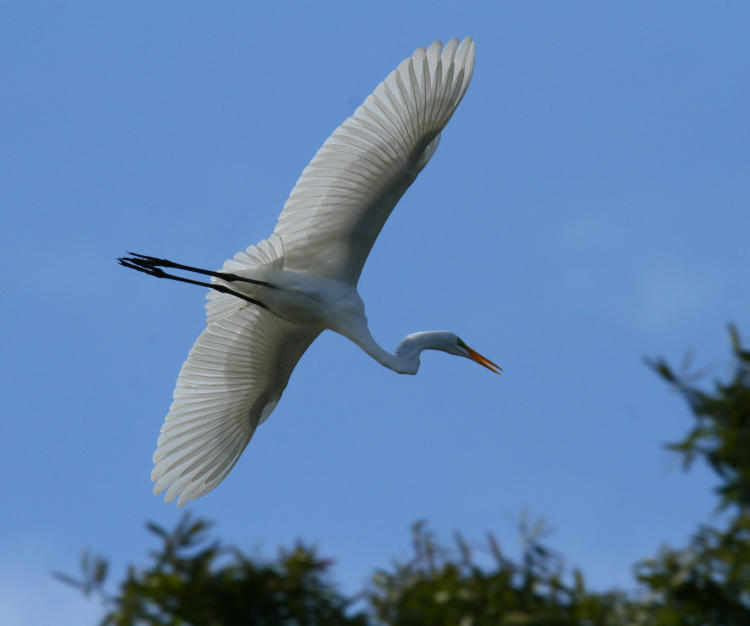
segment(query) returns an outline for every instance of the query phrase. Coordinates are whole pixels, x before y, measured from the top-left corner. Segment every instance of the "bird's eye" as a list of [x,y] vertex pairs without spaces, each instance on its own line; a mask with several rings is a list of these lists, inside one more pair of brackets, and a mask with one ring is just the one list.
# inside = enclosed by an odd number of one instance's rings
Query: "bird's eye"
[[462,348],[465,349],[469,348],[468,347],[461,339],[457,337],[457,345]]

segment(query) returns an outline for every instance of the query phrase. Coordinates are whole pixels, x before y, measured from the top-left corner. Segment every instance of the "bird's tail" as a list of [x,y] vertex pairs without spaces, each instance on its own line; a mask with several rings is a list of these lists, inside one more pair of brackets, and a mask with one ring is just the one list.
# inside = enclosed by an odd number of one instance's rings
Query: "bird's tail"
[[[269,238],[261,241],[257,244],[249,246],[246,250],[238,252],[234,257],[227,260],[221,268],[221,272],[234,273],[251,277],[252,273],[247,270],[256,270],[283,269],[283,243],[281,237],[273,233]],[[207,295],[206,314],[208,323],[227,318],[249,303],[232,295],[209,290]]]

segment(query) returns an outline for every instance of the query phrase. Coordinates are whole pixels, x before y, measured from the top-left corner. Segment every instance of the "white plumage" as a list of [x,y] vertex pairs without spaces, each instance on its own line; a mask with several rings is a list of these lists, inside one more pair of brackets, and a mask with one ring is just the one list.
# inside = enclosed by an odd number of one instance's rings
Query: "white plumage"
[[472,76],[475,50],[471,38],[465,38],[459,46],[456,39],[449,41],[441,53],[441,42],[436,41],[425,51],[422,47],[399,65],[327,140],[303,172],[284,207],[274,231],[284,239],[284,268],[300,271],[308,271],[356,285],[363,266],[373,244],[394,206],[432,156],[441,132],[462,99]]
[[495,371],[496,365],[469,348],[451,332],[439,331],[407,335],[393,355],[382,349],[371,336],[356,285],[369,251],[396,203],[433,155],[443,130],[464,95],[472,75],[475,51],[473,42],[468,37],[460,43],[454,38],[443,47],[438,40],[404,60],[327,140],[303,172],[287,200],[272,236],[227,260],[220,272],[211,272],[141,255],[119,260],[126,266],[160,277],[187,280],[164,273],[159,267],[177,267],[213,276],[207,304],[207,326],[196,341],[179,374],[172,404],[161,430],[152,473],[156,495],[166,490],[167,503],[179,495],[179,506],[212,490],[231,470],[259,424],[272,413],[300,356],[324,328],[346,335],[382,364],[400,373],[416,373],[422,349],[435,349],[470,358]]

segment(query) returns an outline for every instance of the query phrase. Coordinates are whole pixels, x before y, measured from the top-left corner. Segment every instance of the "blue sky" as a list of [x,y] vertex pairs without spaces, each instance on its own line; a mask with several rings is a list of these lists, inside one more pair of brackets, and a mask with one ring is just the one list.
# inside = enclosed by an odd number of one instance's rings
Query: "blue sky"
[[478,46],[474,78],[431,163],[399,204],[374,248],[359,284],[374,336],[392,349],[404,334],[423,329],[450,329],[505,368],[502,379],[461,359],[429,352],[417,377],[398,376],[375,363],[344,338],[325,332],[302,359],[278,408],[221,486],[187,508],[214,521],[223,540],[268,554],[300,537],[336,559],[335,576],[350,591],[358,588],[371,570],[407,553],[409,523],[424,518],[446,539],[455,529],[478,541],[490,529],[512,554],[518,547],[514,521],[523,509],[547,519],[555,530],[549,541],[598,588],[632,585],[631,565],[667,541],[679,545],[713,511],[712,476],[701,467],[686,476],[661,444],[680,437],[691,424],[687,409],[642,362],[647,355],[679,361],[688,350],[717,377],[727,373],[727,322],[749,331],[750,129],[750,7],[747,3],[429,2],[336,3],[69,3],[2,2],[0,8],[2,254],[6,298],[1,308],[4,412],[0,432],[5,511],[0,521],[0,620],[4,624],[92,622],[99,609],[49,578],[50,569],[75,571],[83,547],[111,556],[116,577],[128,562],[143,562],[150,540],[142,526],[147,519],[171,526],[182,512],[150,494],[151,456],[180,365],[204,324],[203,291],[144,277],[116,266],[114,259],[129,249],[211,268],[269,233],[298,175],[323,141],[403,58],[434,40],[473,35]]

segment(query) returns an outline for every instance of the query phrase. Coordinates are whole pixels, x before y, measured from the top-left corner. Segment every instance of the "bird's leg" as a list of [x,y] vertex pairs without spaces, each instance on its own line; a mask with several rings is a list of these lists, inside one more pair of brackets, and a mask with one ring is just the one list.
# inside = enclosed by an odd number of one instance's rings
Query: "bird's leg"
[[212,276],[228,281],[237,280],[274,288],[277,286],[265,282],[241,277],[221,272],[214,272],[182,265],[163,259],[132,253],[133,257],[125,257],[116,259],[121,265],[150,275],[159,278],[164,278],[210,288],[219,292],[228,294],[239,298],[270,311],[269,307],[260,301],[235,291],[224,284],[204,282],[166,273],[159,267],[173,267],[177,269],[182,269]]
[[[177,263],[164,259],[132,252],[128,252],[133,256],[124,258],[125,261],[144,268],[153,268],[164,267],[188,271],[202,274],[218,278],[227,282],[239,281],[258,285],[270,288],[278,288],[269,282],[244,277],[230,273],[213,271]],[[118,261],[122,261],[123,259],[118,259]]]

